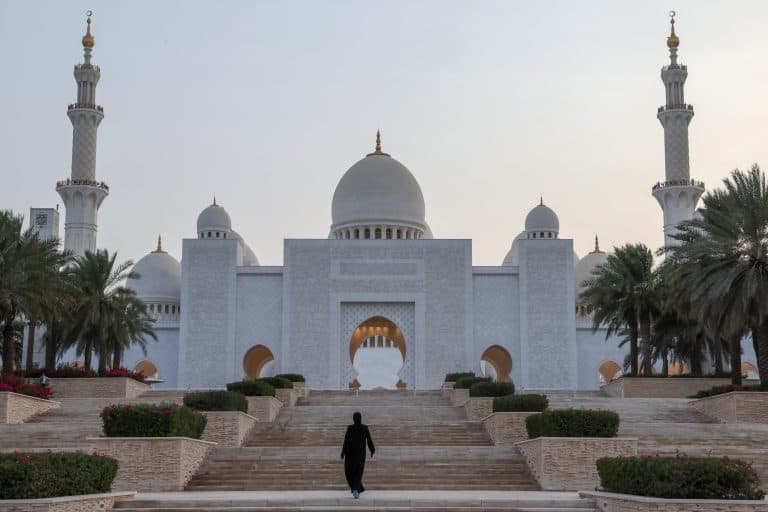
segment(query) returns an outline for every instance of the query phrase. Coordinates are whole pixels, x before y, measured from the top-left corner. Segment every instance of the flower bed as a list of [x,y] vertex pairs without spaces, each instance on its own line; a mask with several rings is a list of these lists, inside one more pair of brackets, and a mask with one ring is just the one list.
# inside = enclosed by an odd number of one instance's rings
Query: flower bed
[[510,382],[475,382],[470,388],[470,397],[498,397],[512,395],[514,394],[515,390],[514,384]]
[[703,500],[666,499],[600,492],[579,492],[579,496],[585,499],[594,500],[601,512],[717,512],[768,512],[768,506],[765,501]]
[[601,387],[604,392],[610,396],[625,398],[684,398],[692,396],[701,391],[717,386],[726,385],[731,381],[727,378],[704,377],[700,378],[658,377],[621,377]]
[[747,463],[736,459],[707,457],[693,457],[644,456],[624,458],[604,458],[597,461],[597,468],[600,478],[601,486],[606,492],[672,499],[761,500],[766,494],[759,488],[760,480],[755,470]]
[[50,388],[27,382],[24,378],[20,378],[9,375],[0,379],[0,392],[10,392],[37,398],[48,400],[52,398],[54,393]]
[[55,368],[34,369],[23,373],[26,378],[38,378],[44,375],[49,378],[97,378],[101,377],[110,378],[131,378],[139,382],[145,382],[145,377],[142,373],[133,371],[126,368],[118,368],[99,373],[87,368],[79,367],[75,367],[68,365],[61,365]]
[[21,500],[102,493],[109,492],[118,468],[117,460],[94,453],[90,454],[82,453],[44,452],[42,453],[24,453],[0,454],[0,500],[16,499]]
[[455,382],[462,378],[469,377],[475,377],[475,372],[455,372],[446,374],[444,382],[456,383]]
[[45,412],[50,409],[59,407],[61,403],[50,400],[43,399],[11,392],[6,392],[0,391],[0,423],[11,424],[18,424],[23,423],[36,416]]
[[541,412],[547,409],[548,405],[548,399],[545,395],[539,394],[525,394],[521,395],[512,395],[493,398],[493,412]]
[[749,392],[741,391],[735,391],[711,396],[692,401],[690,405],[697,410],[724,423],[768,423],[768,392],[757,392],[750,390]]
[[104,434],[108,437],[170,437],[175,436],[199,439],[205,427],[206,421],[205,416],[189,408],[173,403],[157,404],[136,404],[112,405],[104,408],[101,413]]

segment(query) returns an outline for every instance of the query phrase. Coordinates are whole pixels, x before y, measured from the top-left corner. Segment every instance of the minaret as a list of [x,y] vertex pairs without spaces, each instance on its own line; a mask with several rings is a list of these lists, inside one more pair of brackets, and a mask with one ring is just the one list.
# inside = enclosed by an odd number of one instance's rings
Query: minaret
[[87,30],[82,40],[84,52],[84,62],[74,66],[74,74],[77,84],[77,101],[68,106],[67,114],[73,126],[73,135],[71,177],[57,183],[57,191],[63,200],[66,210],[64,247],[77,256],[96,249],[97,226],[97,211],[109,192],[109,188],[105,183],[96,181],[96,163],[97,129],[103,118],[103,108],[96,104],[96,87],[100,78],[100,68],[91,64],[91,55],[95,41],[91,33],[91,12],[88,11]]
[[698,201],[704,190],[703,182],[692,180],[690,176],[688,135],[688,126],[694,114],[693,106],[685,103],[684,86],[687,76],[687,67],[677,63],[677,52],[680,41],[675,32],[675,12],[671,11],[671,32],[667,40],[670,56],[670,63],[661,69],[661,76],[666,92],[666,104],[658,109],[657,116],[664,129],[665,161],[666,180],[653,186],[652,193],[662,208],[664,220],[665,247],[672,247],[680,243],[670,236],[675,233],[677,224],[691,219]]

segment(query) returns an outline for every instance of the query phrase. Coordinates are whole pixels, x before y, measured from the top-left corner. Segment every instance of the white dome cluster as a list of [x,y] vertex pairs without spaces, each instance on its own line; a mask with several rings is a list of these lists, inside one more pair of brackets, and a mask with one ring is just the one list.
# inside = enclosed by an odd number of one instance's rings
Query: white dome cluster
[[559,220],[555,212],[544,204],[542,199],[541,203],[531,210],[527,216],[525,222],[525,230],[527,233],[527,238],[538,239],[544,238],[547,239],[558,238],[559,230]]
[[375,151],[356,163],[343,175],[336,188],[332,203],[332,221],[330,238],[343,239],[415,239],[431,237],[431,232],[425,220],[425,206],[423,194],[417,180],[405,166],[388,154],[381,151],[380,136],[377,132],[377,142]]
[[223,206],[218,205],[215,196],[212,204],[204,209],[197,218],[197,233],[199,239],[236,239],[241,249],[241,259],[238,265],[247,266],[258,266],[259,262],[254,252],[241,236],[237,232],[232,229],[232,224],[230,216]]
[[181,266],[179,261],[162,249],[160,236],[158,238],[158,244],[156,250],[142,257],[134,266],[132,270],[137,276],[128,279],[126,285],[133,290],[147,305],[150,313],[158,322],[178,322],[180,313]]
[[598,237],[596,235],[595,240],[595,246],[594,250],[583,257],[574,267],[574,276],[576,293],[577,299],[584,290],[583,282],[593,277],[592,273],[595,268],[606,261],[608,257],[607,253],[600,250]]

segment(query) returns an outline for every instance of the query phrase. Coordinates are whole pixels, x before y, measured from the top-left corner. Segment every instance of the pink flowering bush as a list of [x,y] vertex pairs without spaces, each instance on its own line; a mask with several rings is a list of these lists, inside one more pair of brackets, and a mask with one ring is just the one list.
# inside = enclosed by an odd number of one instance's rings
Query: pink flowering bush
[[51,399],[54,394],[50,388],[41,386],[34,384],[28,384],[24,379],[9,375],[4,377],[0,378],[0,392],[11,392],[43,399]]
[[672,499],[762,500],[764,496],[757,473],[750,464],[743,461],[730,458],[645,455],[638,457],[605,458],[597,460],[597,468],[603,490],[616,493]]
[[13,499],[36,499],[54,497],[103,493],[110,492],[111,486],[117,472],[118,464],[115,459],[96,454],[52,452],[30,453],[21,453],[15,452],[0,454],[0,500]]
[[108,437],[188,437],[200,440],[208,419],[202,414],[188,407],[173,403],[163,403],[161,404],[126,404],[120,405],[114,404],[104,408],[101,413],[104,434]]

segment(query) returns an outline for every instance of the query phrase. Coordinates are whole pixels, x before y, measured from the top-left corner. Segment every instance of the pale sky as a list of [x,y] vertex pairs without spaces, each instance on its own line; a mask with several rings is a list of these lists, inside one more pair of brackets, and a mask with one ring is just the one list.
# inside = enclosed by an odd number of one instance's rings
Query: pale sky
[[423,189],[428,220],[437,238],[472,238],[475,265],[499,265],[539,196],[559,214],[562,238],[573,238],[580,257],[591,250],[595,232],[604,248],[640,240],[654,248],[662,245],[661,214],[650,187],[664,178],[662,128],[654,115],[665,99],[659,71],[667,61],[668,11],[676,9],[681,62],[689,66],[686,99],[697,112],[691,125],[691,175],[715,187],[730,170],[757,162],[768,167],[768,29],[768,1],[649,1],[314,1],[39,1],[3,0],[0,4],[0,47],[5,49],[0,94],[4,101],[0,135],[0,206],[28,215],[29,207],[52,207],[61,202],[54,183],[70,175],[71,129],[65,107],[76,100],[72,66],[81,61],[86,9],[93,9],[94,61],[103,71],[96,98],[106,111],[99,132],[97,179],[107,182],[112,191],[100,209],[98,245],[119,253],[121,259],[137,259],[153,248],[160,233],[166,249],[180,259],[181,239],[195,236],[196,217],[215,195],[232,216],[233,226],[251,245],[263,265],[282,265],[283,238],[327,238],[333,190],[344,171],[373,148],[375,130],[381,128],[384,148],[411,170]]

